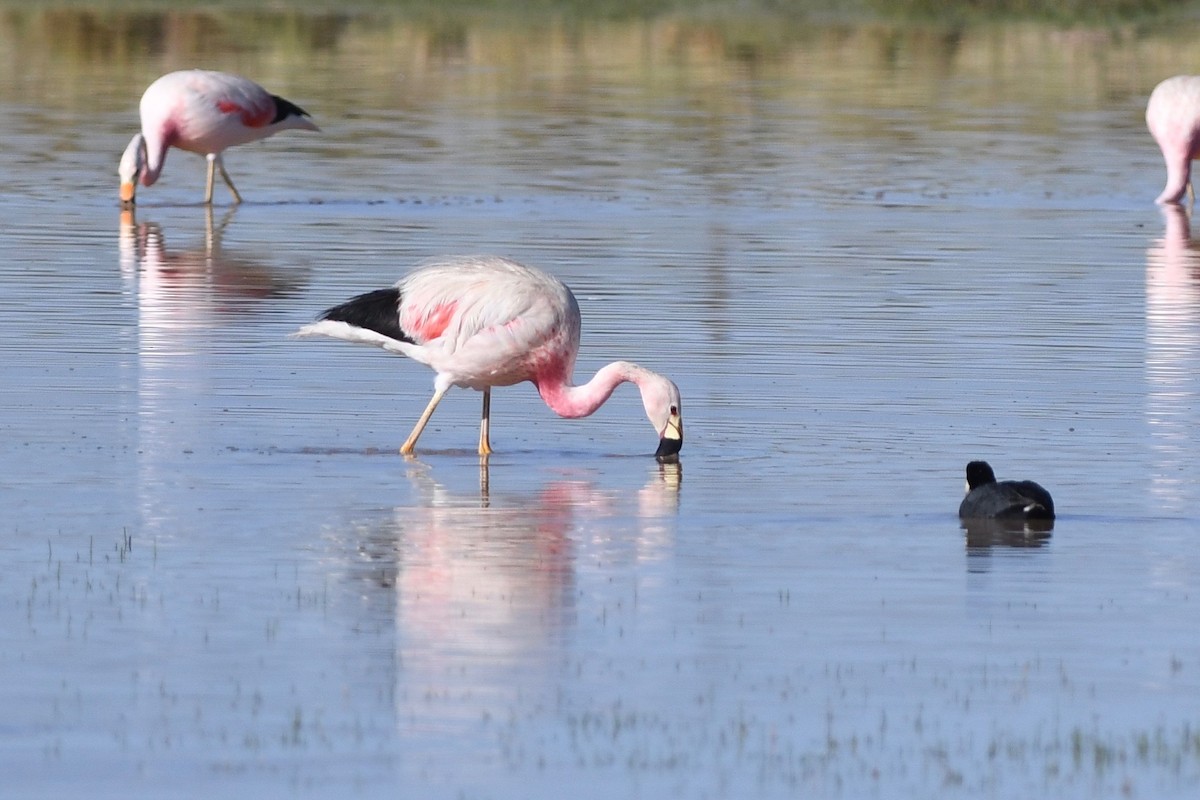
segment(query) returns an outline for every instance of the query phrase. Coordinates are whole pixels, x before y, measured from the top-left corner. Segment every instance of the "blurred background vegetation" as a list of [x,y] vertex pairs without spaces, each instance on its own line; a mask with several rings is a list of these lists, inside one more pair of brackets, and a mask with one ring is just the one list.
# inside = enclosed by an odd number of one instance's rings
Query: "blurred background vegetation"
[[[1200,33],[1200,0],[641,0],[307,0],[303,2],[227,0],[194,3],[175,0],[0,0],[0,67],[12,77],[0,89],[0,99],[37,99],[40,103],[124,107],[149,78],[173,68],[207,66],[252,74],[283,92],[298,84],[307,93],[369,82],[399,102],[433,86],[431,75],[445,76],[447,64],[473,70],[455,91],[484,95],[490,82],[568,81],[585,70],[602,70],[631,84],[677,81],[732,87],[752,69],[760,77],[820,82],[834,64],[845,81],[861,72],[861,83],[844,89],[885,95],[913,88],[876,86],[879,65],[901,65],[906,76],[927,75],[931,88],[950,74],[979,81],[991,93],[1039,92],[1054,97],[1105,102],[1126,95],[1144,95],[1163,76],[1200,70],[1195,44]],[[1031,65],[1041,71],[1037,86],[1028,83]],[[395,87],[400,75],[408,83],[403,91]]]
[[16,11],[89,10],[99,14],[122,14],[180,12],[260,12],[273,15],[285,13],[336,13],[356,15],[366,12],[399,14],[411,17],[468,16],[505,17],[529,21],[549,17],[569,17],[595,19],[646,19],[668,15],[694,19],[747,18],[855,23],[869,21],[900,21],[904,20],[957,22],[1008,19],[1044,19],[1062,23],[1139,20],[1162,16],[1200,18],[1200,3],[1195,0],[346,0],[315,0],[260,2],[249,0],[210,0],[201,3],[182,0],[30,0],[25,2],[0,0],[0,8]]

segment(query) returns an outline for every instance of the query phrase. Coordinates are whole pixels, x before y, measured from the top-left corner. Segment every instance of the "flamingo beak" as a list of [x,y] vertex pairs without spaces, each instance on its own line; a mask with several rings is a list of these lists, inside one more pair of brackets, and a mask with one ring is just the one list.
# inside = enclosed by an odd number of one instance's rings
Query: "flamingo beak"
[[120,200],[123,208],[128,208],[135,204],[135,184],[131,181],[125,181],[120,184]]
[[681,418],[677,414],[670,417],[661,437],[659,446],[655,454],[656,460],[660,463],[677,463],[683,442],[683,427]]

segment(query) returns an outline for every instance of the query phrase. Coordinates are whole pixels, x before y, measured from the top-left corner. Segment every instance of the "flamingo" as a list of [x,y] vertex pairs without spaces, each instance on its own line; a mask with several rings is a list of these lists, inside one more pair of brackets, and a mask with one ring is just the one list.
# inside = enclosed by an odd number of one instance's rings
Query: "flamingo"
[[1191,162],[1200,155],[1200,76],[1181,75],[1166,79],[1157,85],[1151,94],[1146,109],[1147,126],[1160,148],[1167,168],[1167,184],[1156,201],[1161,204],[1178,203],[1186,192],[1190,201],[1194,200],[1194,192],[1191,183]]
[[583,418],[596,411],[622,382],[633,382],[640,390],[645,411],[660,439],[655,457],[661,462],[676,462],[683,438],[680,391],[668,378],[630,362],[619,361],[603,366],[587,384],[571,385],[581,330],[579,306],[570,289],[558,279],[542,271],[496,256],[463,256],[430,261],[414,270],[392,287],[363,293],[322,313],[317,321],[301,328],[293,335],[302,337],[320,335],[377,346],[425,364],[435,371],[434,394],[399,452],[411,456],[420,435],[443,396],[453,386],[476,389],[484,394],[478,451],[482,457],[493,452],[488,438],[491,388],[531,381],[548,407],[563,418]]
[[972,461],[966,466],[967,493],[960,505],[959,514],[961,520],[999,519],[1012,520],[1053,520],[1055,515],[1053,501],[1048,491],[1034,481],[997,481],[992,467],[985,461]]
[[239,75],[207,70],[183,70],[169,73],[155,80],[145,91],[140,102],[141,131],[132,138],[121,159],[119,167],[121,202],[126,209],[134,204],[137,180],[144,186],[152,186],[160,177],[169,146],[203,155],[208,160],[205,205],[212,205],[215,168],[219,170],[236,203],[243,202],[223,164],[222,152],[229,147],[263,139],[288,128],[320,131],[303,109],[287,100],[272,94],[256,83]]

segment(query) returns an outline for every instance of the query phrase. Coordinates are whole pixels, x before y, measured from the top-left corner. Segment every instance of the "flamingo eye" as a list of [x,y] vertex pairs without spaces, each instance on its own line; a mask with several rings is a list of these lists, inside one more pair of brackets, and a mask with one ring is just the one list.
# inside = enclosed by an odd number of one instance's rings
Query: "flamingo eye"
[[671,416],[678,416],[678,409],[676,405],[671,405],[669,412]]

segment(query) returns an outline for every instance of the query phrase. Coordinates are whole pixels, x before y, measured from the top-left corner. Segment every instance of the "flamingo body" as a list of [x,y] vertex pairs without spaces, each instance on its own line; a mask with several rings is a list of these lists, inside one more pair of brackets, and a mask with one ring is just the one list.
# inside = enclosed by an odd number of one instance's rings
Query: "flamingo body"
[[990,465],[984,461],[971,461],[966,468],[968,493],[960,504],[959,515],[962,520],[996,519],[1001,520],[1053,520],[1055,515],[1053,501],[1048,491],[1034,481],[997,481]]
[[1191,193],[1191,162],[1200,155],[1200,76],[1181,75],[1166,79],[1157,85],[1152,92],[1147,105],[1146,116],[1147,126],[1160,148],[1167,170],[1167,182],[1156,202],[1162,204],[1179,202],[1184,195]]
[[491,453],[488,431],[491,388],[532,381],[548,406],[563,418],[587,417],[602,405],[622,381],[638,385],[646,412],[661,440],[656,456],[661,460],[674,460],[682,445],[681,401],[678,389],[669,379],[629,362],[617,361],[602,368],[588,383],[578,386],[571,384],[581,330],[579,307],[568,286],[547,273],[495,256],[452,257],[428,263],[409,274],[393,287],[368,292],[325,311],[317,322],[299,329],[297,336],[319,335],[375,345],[421,362],[436,371],[434,398],[400,451],[411,453],[422,430],[443,394],[453,385],[484,392],[479,453]]
[[303,109],[241,76],[209,70],[185,70],[169,73],[159,78],[147,88],[140,101],[141,131],[132,138],[121,160],[119,168],[122,202],[127,205],[134,203],[137,182],[147,187],[153,185],[161,175],[168,149],[172,147],[206,156],[209,162],[205,204],[212,204],[213,168],[219,169],[236,202],[242,200],[224,168],[222,154],[227,148],[266,138],[282,130],[293,129],[319,130]]

